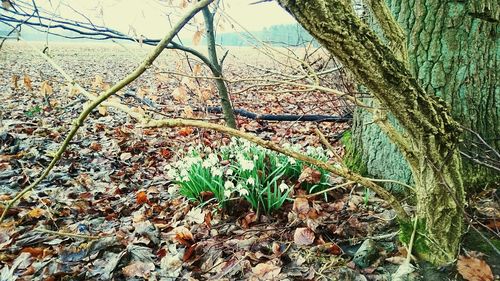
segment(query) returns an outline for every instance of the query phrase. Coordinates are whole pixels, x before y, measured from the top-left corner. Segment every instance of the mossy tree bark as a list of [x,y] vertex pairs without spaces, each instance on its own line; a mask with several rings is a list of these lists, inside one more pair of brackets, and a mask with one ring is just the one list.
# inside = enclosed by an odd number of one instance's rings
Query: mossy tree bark
[[[415,183],[417,198],[417,217],[421,224],[419,244],[414,248],[419,256],[436,264],[444,264],[454,261],[457,255],[463,227],[463,208],[465,200],[461,175],[461,160],[458,148],[460,133],[459,126],[448,113],[447,106],[444,101],[427,94],[422,86],[409,68],[404,48],[395,44],[384,44],[371,28],[359,19],[352,8],[349,0],[277,0],[284,8],[327,49],[348,67],[357,81],[368,88],[380,105],[378,109],[372,110],[376,123],[381,126],[409,164]],[[404,133],[397,132],[385,119],[386,114],[391,113],[404,129]]]
[[[392,14],[407,34],[406,43],[409,55],[410,69],[426,93],[443,98],[450,107],[452,116],[463,125],[480,134],[496,150],[500,149],[500,95],[498,65],[500,54],[498,47],[498,36],[500,5],[497,0],[442,1],[438,0],[425,1],[411,0],[384,0]],[[409,183],[412,179],[410,168],[396,148],[379,128],[372,124],[372,115],[368,112],[360,110],[356,114],[353,129],[353,139],[363,162],[367,163],[367,172],[376,177],[393,179]],[[481,187],[500,178],[500,174],[494,170],[474,163],[464,157],[462,173],[465,186],[473,188]],[[472,133],[464,132],[461,150],[471,156],[485,159],[487,152],[477,143],[478,139]],[[375,20],[370,24],[379,30],[381,24]],[[387,186],[393,188],[398,186]]]

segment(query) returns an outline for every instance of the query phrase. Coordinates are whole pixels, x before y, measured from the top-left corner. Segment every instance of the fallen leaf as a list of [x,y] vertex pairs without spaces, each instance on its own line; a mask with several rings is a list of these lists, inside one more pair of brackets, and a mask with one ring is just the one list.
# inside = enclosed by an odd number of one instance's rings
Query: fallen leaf
[[182,85],[178,87],[172,92],[172,94],[173,98],[177,101],[182,104],[186,103],[188,99],[186,86]]
[[34,218],[40,218],[43,214],[44,216],[45,211],[43,209],[39,208],[35,208],[31,210],[30,211],[28,214],[29,217]]
[[46,80],[42,82],[40,86],[40,92],[42,96],[48,96],[52,94],[53,92],[52,86],[50,85],[49,81]]
[[204,89],[202,89],[197,92],[198,94],[198,99],[202,102],[207,102],[212,96],[212,91],[210,89],[206,88]]
[[257,221],[257,217],[256,213],[252,212],[251,212],[246,215],[245,216],[245,217],[241,219],[240,223],[242,228],[244,229],[248,229],[251,224]]
[[144,204],[149,202],[149,200],[145,191],[139,191],[136,195],[136,203],[140,205]]
[[104,84],[104,80],[101,76],[97,75],[96,75],[91,85],[94,90],[101,89],[103,88]]
[[321,178],[321,172],[310,167],[306,167],[306,168],[302,170],[301,174],[299,177],[298,181],[299,183],[306,182],[312,184],[316,184],[320,182]]
[[135,261],[123,268],[122,271],[125,276],[131,278],[135,277],[139,277],[147,279],[149,278],[150,274],[155,268],[155,267],[154,263],[147,263],[139,261]]
[[132,156],[132,154],[128,152],[127,152],[120,154],[120,160],[123,161],[129,160]]
[[268,262],[269,263],[262,263],[258,264],[253,268],[252,269],[253,277],[257,277],[261,280],[275,280],[278,275],[279,275],[281,271],[281,267],[275,265]]
[[175,239],[181,244],[189,247],[190,246],[194,243],[194,239],[192,233],[185,227],[181,226],[174,229],[173,231],[175,234]]
[[196,244],[194,244],[190,246],[185,250],[183,257],[183,261],[186,262],[191,258],[194,253],[196,248]]
[[299,197],[294,200],[293,208],[292,210],[299,215],[306,216],[308,213],[310,209],[309,203],[308,199],[303,197]]
[[475,257],[470,257],[460,256],[457,265],[457,269],[464,279],[468,281],[490,281],[494,280],[494,277],[490,267],[486,262]]
[[99,106],[98,109],[98,111],[101,116],[105,116],[107,113],[107,107],[103,106]]
[[184,137],[189,135],[193,133],[194,131],[195,130],[191,127],[183,127],[185,128],[181,128],[178,132],[179,135]]
[[187,105],[184,108],[183,112],[182,117],[187,118],[193,118],[194,114],[194,112],[191,106]]
[[13,75],[11,79],[12,83],[12,87],[16,90],[18,90],[19,86],[18,87],[18,82],[20,77],[17,75]]
[[314,233],[311,229],[307,228],[298,228],[295,230],[294,237],[294,242],[298,245],[309,245],[313,243],[315,238],[315,234]]
[[89,148],[94,151],[96,151],[96,152],[101,150],[102,149],[102,145],[101,144],[97,142],[93,142],[93,144],[92,142]]
[[205,219],[205,215],[201,208],[193,208],[186,214],[185,218],[189,224],[190,223],[194,223],[199,224],[203,223]]
[[201,64],[195,64],[193,68],[193,75],[197,76],[198,75],[201,73],[202,68]]
[[44,250],[43,248],[37,247],[26,247],[22,249],[21,252],[26,253],[32,254],[31,255],[32,257],[39,258],[43,256]]
[[27,90],[31,91],[33,90],[32,83],[32,82],[29,76],[28,75],[24,75],[23,79],[24,85],[25,86]]

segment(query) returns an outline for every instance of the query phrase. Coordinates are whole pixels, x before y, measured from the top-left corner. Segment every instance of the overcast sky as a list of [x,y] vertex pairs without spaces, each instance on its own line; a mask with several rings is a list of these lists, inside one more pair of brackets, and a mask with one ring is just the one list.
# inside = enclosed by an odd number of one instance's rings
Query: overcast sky
[[[111,28],[118,29],[123,32],[127,33],[134,29],[138,35],[142,34],[147,37],[154,38],[162,37],[168,29],[169,24],[168,19],[165,15],[170,13],[174,9],[181,11],[179,7],[183,0],[69,0],[37,0],[36,2],[40,7],[57,13],[66,18],[77,18],[80,20],[85,20],[81,16],[75,13],[71,8],[84,14],[97,24],[104,24]],[[257,0],[222,0],[223,9],[221,14],[219,32],[242,31],[240,27],[231,23],[230,19],[226,15],[231,17],[248,30],[253,31],[261,30],[262,28],[277,24],[286,24],[293,23],[294,19],[289,15],[275,2],[268,2],[251,5]],[[196,20],[201,27],[203,23],[201,15]]]

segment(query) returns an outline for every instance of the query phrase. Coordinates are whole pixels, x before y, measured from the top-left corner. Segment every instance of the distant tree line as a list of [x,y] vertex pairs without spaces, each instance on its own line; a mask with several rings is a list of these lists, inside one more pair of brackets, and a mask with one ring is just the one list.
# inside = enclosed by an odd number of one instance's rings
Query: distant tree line
[[[313,44],[317,45],[313,38],[303,27],[298,24],[288,24],[284,25],[273,25],[269,27],[266,27],[261,31],[251,33],[258,39],[273,45],[284,46],[299,46],[313,41]],[[250,45],[249,42],[253,42],[255,41],[249,34],[241,32],[234,32],[230,33],[221,33],[217,35],[217,43],[226,46],[245,46]]]

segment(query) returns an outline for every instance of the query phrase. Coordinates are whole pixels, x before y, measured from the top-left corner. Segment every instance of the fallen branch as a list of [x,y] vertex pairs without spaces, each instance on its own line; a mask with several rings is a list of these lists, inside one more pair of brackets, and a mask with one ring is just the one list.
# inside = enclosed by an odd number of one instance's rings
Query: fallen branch
[[[284,115],[262,114],[258,114],[242,109],[233,109],[234,113],[240,116],[255,120],[270,121],[285,121],[294,122],[298,121],[309,122],[328,122],[343,123],[348,122],[352,120],[352,115],[349,114],[344,116],[318,115]],[[222,113],[221,107],[207,107],[207,111],[211,113]]]

